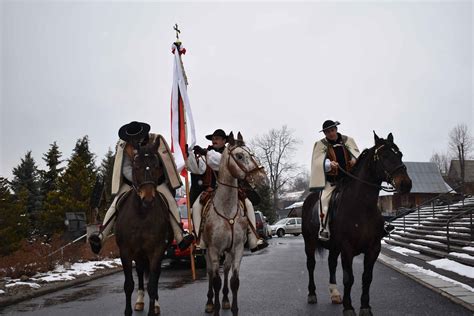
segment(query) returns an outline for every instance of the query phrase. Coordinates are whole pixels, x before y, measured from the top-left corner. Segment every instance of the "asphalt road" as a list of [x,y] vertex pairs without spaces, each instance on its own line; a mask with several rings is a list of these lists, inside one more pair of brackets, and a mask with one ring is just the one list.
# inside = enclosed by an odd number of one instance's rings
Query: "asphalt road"
[[[240,315],[342,315],[342,305],[331,305],[328,293],[328,276],[327,259],[317,257],[316,277],[317,285],[318,305],[307,305],[307,275],[304,251],[304,245],[302,237],[287,236],[282,238],[273,238],[268,248],[256,254],[246,253],[242,261],[239,297]],[[123,315],[125,298],[122,290],[124,278],[121,272],[97,280],[10,306],[0,311],[1,315],[65,315],[69,316],[80,315]],[[374,315],[473,315],[469,311],[382,264],[377,263],[374,270],[374,279],[371,289],[371,304]],[[207,289],[205,270],[198,270],[198,280],[193,282],[186,264],[182,263],[167,263],[160,279],[159,292],[162,315],[209,315],[204,312]],[[360,306],[362,255],[354,259],[355,282],[352,293],[353,306],[358,310]],[[342,292],[342,270],[339,264],[337,277],[340,291]],[[146,315],[146,307],[144,312],[135,312],[134,315]],[[231,311],[223,311],[220,315],[231,315]]]

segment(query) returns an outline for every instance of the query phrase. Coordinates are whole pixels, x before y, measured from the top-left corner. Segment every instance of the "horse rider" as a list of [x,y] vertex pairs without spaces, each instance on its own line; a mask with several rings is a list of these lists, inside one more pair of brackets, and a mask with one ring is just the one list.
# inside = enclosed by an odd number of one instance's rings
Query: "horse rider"
[[[203,241],[199,239],[201,224],[201,213],[206,196],[211,194],[217,185],[217,178],[222,154],[224,150],[227,139],[227,135],[222,129],[218,129],[209,135],[205,135],[206,139],[211,140],[212,144],[205,149],[196,145],[192,150],[188,150],[187,168],[191,173],[191,179],[190,200],[192,207],[192,214],[195,233],[197,241],[196,248],[205,250],[206,246]],[[247,217],[251,226],[247,234],[249,247],[253,253],[268,246],[267,242],[259,237],[256,232],[256,223],[255,214],[252,202],[256,204],[259,202],[259,198],[255,191],[249,190],[250,185],[244,181],[239,181],[239,186],[244,189],[247,196],[245,199],[245,206],[247,210]]]
[[134,121],[119,128],[118,134],[120,139],[117,144],[112,179],[112,193],[115,197],[112,203],[107,211],[99,231],[92,234],[89,238],[90,245],[93,252],[98,254],[102,246],[102,243],[109,233],[115,221],[117,200],[125,193],[132,189],[133,182],[132,173],[132,164],[133,158],[139,147],[155,141],[159,137],[160,143],[157,154],[158,154],[165,170],[165,176],[160,180],[156,189],[167,201],[170,212],[170,223],[174,233],[174,237],[180,249],[184,249],[188,248],[195,238],[192,234],[186,234],[183,230],[180,224],[180,217],[176,200],[171,192],[178,188],[182,185],[180,177],[175,164],[174,159],[164,138],[158,134],[149,133],[150,129],[150,124]]
[[329,201],[338,181],[346,175],[338,169],[339,167],[345,171],[349,172],[354,165],[360,153],[358,148],[353,138],[339,133],[337,127],[340,123],[338,121],[326,120],[323,124],[321,132],[326,136],[314,144],[311,168],[310,191],[320,191],[320,224],[319,239],[325,241],[329,240],[330,236],[328,216]]
[[[314,144],[311,168],[310,191],[320,191],[320,224],[319,239],[326,241],[330,239],[329,222],[328,209],[331,196],[336,186],[336,183],[347,175],[338,168],[346,172],[350,172],[356,161],[360,153],[358,148],[353,138],[339,133],[337,127],[340,123],[338,121],[326,120],[323,124],[321,132],[326,136]],[[385,222],[384,230],[387,235],[396,228],[392,225]]]

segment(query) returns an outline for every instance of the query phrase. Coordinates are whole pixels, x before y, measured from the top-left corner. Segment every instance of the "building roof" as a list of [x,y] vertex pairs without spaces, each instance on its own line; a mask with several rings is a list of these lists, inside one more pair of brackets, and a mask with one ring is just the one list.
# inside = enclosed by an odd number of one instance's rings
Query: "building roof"
[[404,162],[407,168],[408,175],[409,175],[412,181],[412,188],[410,193],[445,193],[451,190],[451,187],[446,183],[442,177],[438,167],[435,163],[431,162]]
[[[452,160],[450,166],[448,174],[449,178],[454,179],[461,179],[460,162],[459,160]],[[465,182],[474,182],[474,160],[465,160]]]

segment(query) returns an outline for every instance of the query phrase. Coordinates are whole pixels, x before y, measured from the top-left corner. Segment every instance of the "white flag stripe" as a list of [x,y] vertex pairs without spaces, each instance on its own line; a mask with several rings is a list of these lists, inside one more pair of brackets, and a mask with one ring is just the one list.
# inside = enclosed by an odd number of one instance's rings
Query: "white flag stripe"
[[178,91],[180,92],[183,102],[186,120],[187,128],[185,132],[189,133],[186,138],[190,149],[193,148],[196,141],[195,134],[195,130],[193,118],[188,95],[187,94],[187,88],[185,82],[178,49],[173,43],[174,55],[173,79],[171,108],[172,116],[172,140],[176,165],[179,172],[184,168],[185,164],[184,154],[181,149],[179,142],[179,104]]

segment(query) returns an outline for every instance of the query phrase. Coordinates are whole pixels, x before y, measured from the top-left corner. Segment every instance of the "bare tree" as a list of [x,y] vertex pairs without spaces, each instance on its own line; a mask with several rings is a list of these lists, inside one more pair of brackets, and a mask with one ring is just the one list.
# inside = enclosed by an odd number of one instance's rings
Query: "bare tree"
[[466,124],[459,124],[453,128],[449,134],[449,148],[454,157],[458,157],[460,165],[460,169],[461,177],[462,184],[464,184],[465,174],[465,161],[466,157],[469,157],[471,152],[472,152],[474,143],[468,127]]
[[250,143],[256,155],[260,160],[266,169],[270,182],[270,188],[273,200],[273,206],[274,208],[278,207],[279,197],[279,193],[284,186],[290,183],[293,178],[299,173],[299,168],[292,160],[297,145],[301,142],[293,136],[293,131],[289,129],[285,125],[279,129],[272,129],[266,134],[258,136],[250,142]]
[[431,156],[430,161],[430,162],[434,162],[438,167],[440,171],[440,172],[443,176],[447,175],[447,174],[449,170],[449,166],[450,160],[447,154],[439,153],[435,153]]

